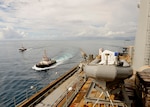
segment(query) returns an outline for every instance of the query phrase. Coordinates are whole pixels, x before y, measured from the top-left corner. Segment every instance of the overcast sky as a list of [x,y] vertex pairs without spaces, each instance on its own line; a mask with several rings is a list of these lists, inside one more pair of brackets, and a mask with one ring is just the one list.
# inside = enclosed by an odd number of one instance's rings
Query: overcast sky
[[0,0],[0,40],[5,39],[48,39],[52,40],[63,39],[86,38],[93,37],[107,37],[111,38],[116,37],[128,37],[135,36],[137,27],[138,11],[137,4],[139,0]]

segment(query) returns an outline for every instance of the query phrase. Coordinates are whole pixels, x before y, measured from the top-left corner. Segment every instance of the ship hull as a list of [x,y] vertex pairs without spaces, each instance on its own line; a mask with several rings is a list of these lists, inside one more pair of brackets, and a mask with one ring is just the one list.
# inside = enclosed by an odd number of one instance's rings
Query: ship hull
[[53,63],[40,65],[38,64],[35,65],[31,68],[37,71],[43,71],[51,69],[53,65],[55,65],[57,63],[54,59],[52,62]]
[[20,49],[18,50],[22,52],[28,50],[26,49]]

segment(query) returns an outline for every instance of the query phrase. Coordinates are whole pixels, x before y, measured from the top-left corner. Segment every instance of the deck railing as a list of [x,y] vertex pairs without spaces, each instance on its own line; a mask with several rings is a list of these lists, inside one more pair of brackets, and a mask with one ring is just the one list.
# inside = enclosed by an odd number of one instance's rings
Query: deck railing
[[[38,91],[36,87],[35,94],[31,93],[34,95],[30,96],[29,93],[26,95],[26,98],[24,98],[24,101],[18,104],[19,100],[18,102],[19,99],[18,98],[14,98],[14,103],[16,107],[31,107],[35,105],[45,98],[49,93],[50,93],[61,84],[70,77],[79,69],[78,66],[76,66],[74,67],[59,78],[52,82],[50,84]],[[34,86],[33,87],[34,89]]]

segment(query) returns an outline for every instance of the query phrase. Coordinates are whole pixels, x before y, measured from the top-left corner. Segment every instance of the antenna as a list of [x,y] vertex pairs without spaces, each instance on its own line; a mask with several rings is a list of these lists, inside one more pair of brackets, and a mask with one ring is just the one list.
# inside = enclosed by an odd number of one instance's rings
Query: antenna
[[46,52],[46,48],[44,51],[44,56],[47,56]]

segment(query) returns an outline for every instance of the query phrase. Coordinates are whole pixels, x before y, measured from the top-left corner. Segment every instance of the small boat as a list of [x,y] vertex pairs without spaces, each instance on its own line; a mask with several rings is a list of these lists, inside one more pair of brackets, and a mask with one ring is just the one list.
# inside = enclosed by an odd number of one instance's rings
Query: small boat
[[41,61],[33,66],[32,69],[39,71],[47,70],[51,68],[52,65],[56,64],[56,60],[53,60],[47,57],[46,50],[44,51],[44,55]]
[[23,52],[27,50],[23,45],[22,46],[19,50],[21,52]]

